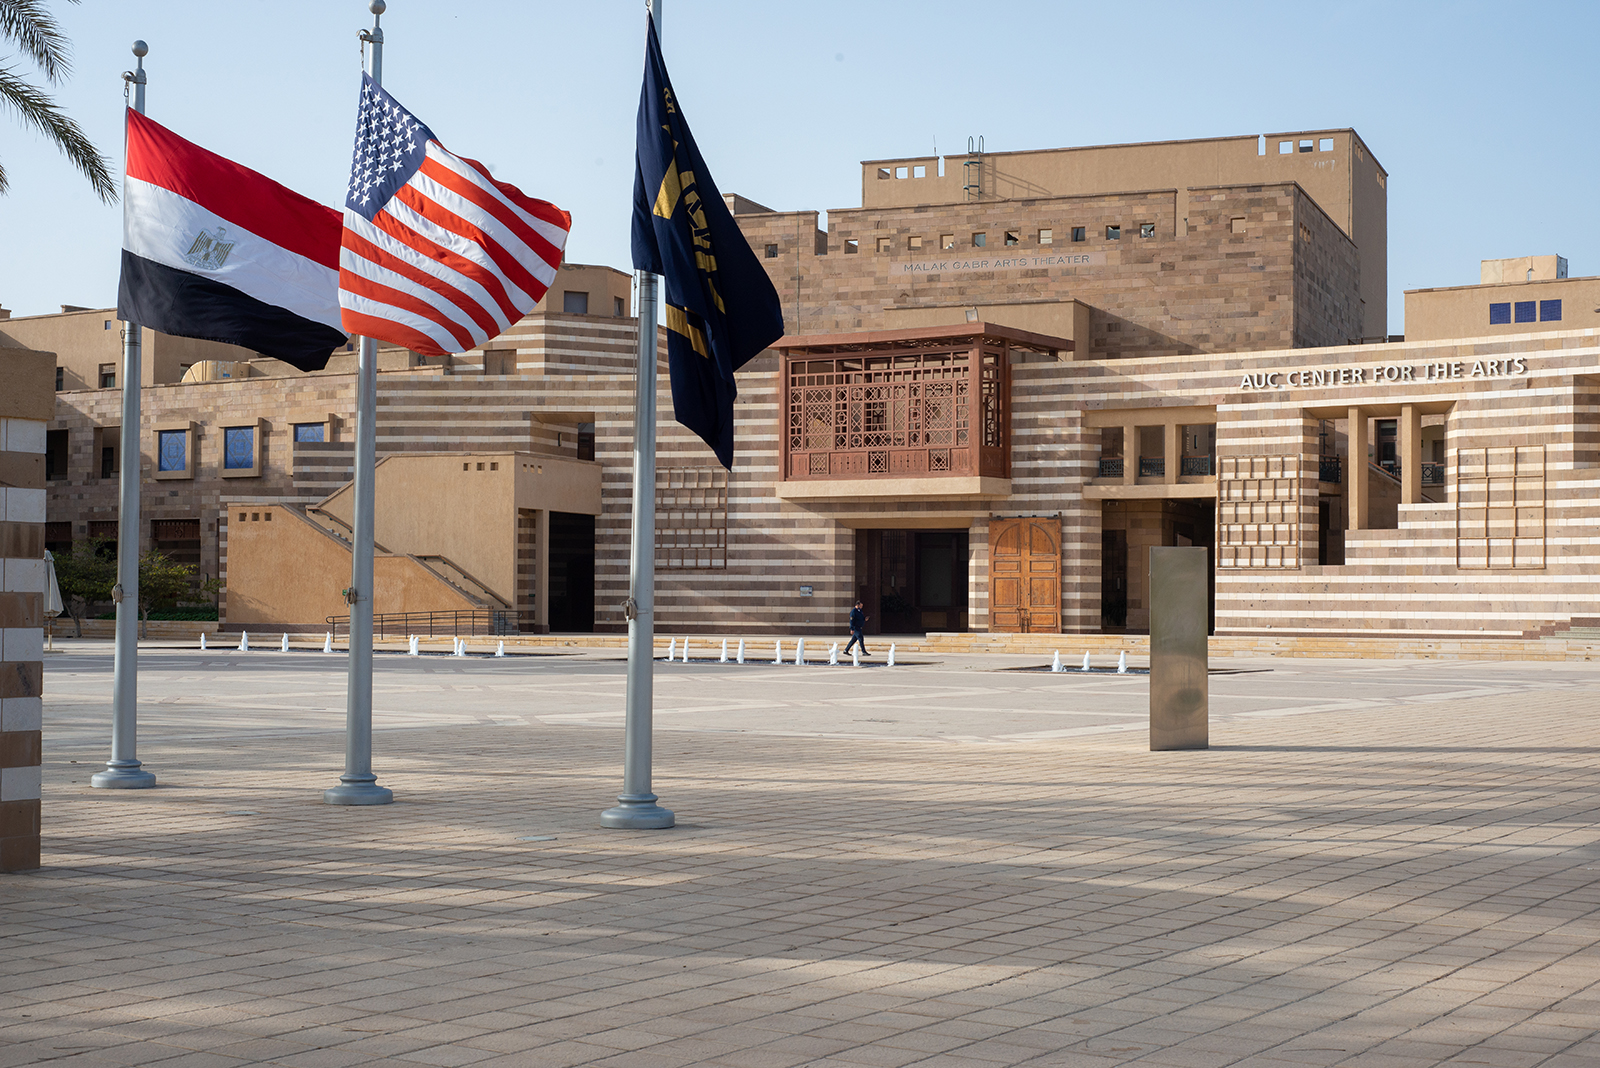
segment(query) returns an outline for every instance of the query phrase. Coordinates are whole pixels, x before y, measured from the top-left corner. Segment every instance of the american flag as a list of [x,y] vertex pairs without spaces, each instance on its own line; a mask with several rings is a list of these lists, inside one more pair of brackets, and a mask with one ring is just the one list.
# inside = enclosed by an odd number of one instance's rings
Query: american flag
[[369,77],[364,75],[344,222],[339,275],[342,324],[347,331],[434,355],[465,352],[498,335],[534,307],[555,277],[571,224],[570,215],[552,204],[526,196],[510,184],[494,180],[482,164],[446,151],[431,131]]

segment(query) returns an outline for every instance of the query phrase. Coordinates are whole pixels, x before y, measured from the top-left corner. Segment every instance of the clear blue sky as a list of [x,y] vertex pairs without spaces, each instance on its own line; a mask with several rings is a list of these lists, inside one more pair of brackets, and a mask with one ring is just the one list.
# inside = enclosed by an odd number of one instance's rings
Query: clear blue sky
[[[929,2],[665,0],[664,48],[679,96],[720,187],[784,210],[858,206],[860,159],[964,149],[971,134],[995,151],[1354,126],[1389,172],[1390,331],[1402,331],[1403,289],[1476,283],[1480,258],[1557,253],[1569,257],[1573,274],[1600,274],[1596,114],[1600,3],[1155,3]],[[497,176],[573,212],[569,259],[627,268],[633,125],[642,66],[644,12],[640,0],[591,0],[587,3],[393,0],[386,16],[385,85],[452,149],[494,165]],[[54,6],[75,44],[75,72],[57,95],[120,169],[122,82],[134,37],[149,42],[149,114],[178,133],[335,207],[342,204],[359,77],[358,31],[371,23],[364,0],[94,0]],[[41,139],[0,114],[0,152],[13,186],[0,201],[0,304],[20,315],[115,303],[121,208],[100,205],[81,178]]]

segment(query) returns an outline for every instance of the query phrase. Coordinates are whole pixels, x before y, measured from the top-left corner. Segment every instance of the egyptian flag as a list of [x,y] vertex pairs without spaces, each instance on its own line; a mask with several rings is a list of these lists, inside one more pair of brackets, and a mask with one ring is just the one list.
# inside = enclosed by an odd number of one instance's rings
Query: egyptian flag
[[252,171],[190,143],[129,108],[124,196],[124,235],[118,301],[118,317],[166,334],[238,345],[309,371],[324,368],[333,350],[347,343],[338,299],[342,215]]

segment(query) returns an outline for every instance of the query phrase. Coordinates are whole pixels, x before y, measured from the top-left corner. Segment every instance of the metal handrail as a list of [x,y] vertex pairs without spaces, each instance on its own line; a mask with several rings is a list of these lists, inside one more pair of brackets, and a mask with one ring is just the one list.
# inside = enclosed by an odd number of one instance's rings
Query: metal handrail
[[1157,477],[1165,475],[1165,458],[1140,458],[1138,472],[1140,477]]
[[1124,461],[1122,457],[1102,457],[1098,463],[1098,477],[1122,477],[1124,473]]
[[[518,613],[512,610],[466,610],[452,611],[376,614],[373,618],[374,636],[380,638],[390,635],[401,636],[429,636],[513,635],[518,633]],[[336,638],[341,634],[348,635],[349,616],[327,616],[325,622]]]
[[1319,482],[1338,484],[1343,482],[1342,474],[1343,459],[1340,455],[1319,457]]

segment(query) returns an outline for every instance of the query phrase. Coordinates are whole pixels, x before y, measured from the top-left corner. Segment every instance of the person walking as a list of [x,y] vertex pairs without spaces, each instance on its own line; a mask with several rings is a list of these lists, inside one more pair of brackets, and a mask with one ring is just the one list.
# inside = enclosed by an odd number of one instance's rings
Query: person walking
[[851,633],[851,638],[844,651],[845,655],[849,655],[852,647],[859,643],[861,655],[870,655],[865,647],[864,636],[864,627],[868,618],[864,611],[863,602],[857,601],[849,616],[849,625]]

